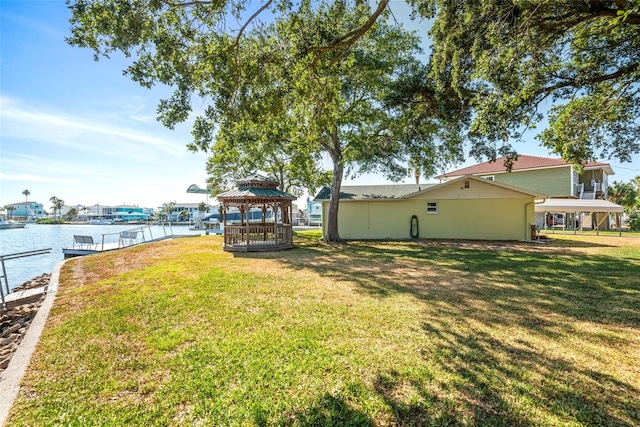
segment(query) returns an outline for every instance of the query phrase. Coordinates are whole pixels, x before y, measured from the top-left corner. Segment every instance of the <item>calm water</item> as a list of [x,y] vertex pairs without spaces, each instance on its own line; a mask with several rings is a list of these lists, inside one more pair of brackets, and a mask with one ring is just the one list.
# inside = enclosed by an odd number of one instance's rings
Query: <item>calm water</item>
[[[0,230],[0,255],[7,255],[13,253],[50,248],[53,250],[48,254],[9,260],[5,260],[5,265],[10,289],[20,285],[26,281],[44,273],[51,273],[55,265],[64,259],[62,248],[73,247],[73,234],[90,235],[97,242],[101,242],[102,234],[115,233],[105,237],[105,243],[119,241],[116,233],[138,227],[134,225],[109,225],[105,226],[89,225],[46,225],[28,224],[24,229],[16,229]],[[172,226],[173,234],[201,234],[203,232],[189,231],[187,226]],[[152,226],[151,233],[154,238],[163,236],[164,232],[162,226]],[[145,229],[145,239],[150,239],[149,231]],[[168,227],[166,227],[167,234],[171,234]],[[2,283],[4,290],[4,279]]]

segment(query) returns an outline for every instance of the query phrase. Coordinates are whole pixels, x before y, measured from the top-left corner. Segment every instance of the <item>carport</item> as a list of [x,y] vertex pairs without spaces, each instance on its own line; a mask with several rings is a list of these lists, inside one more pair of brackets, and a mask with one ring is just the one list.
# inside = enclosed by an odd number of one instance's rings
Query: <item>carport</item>
[[[574,218],[578,215],[587,214],[595,224],[596,233],[599,234],[600,227],[610,214],[614,213],[616,216],[616,224],[618,224],[618,231],[621,236],[621,227],[620,214],[624,212],[624,208],[620,205],[601,199],[555,199],[546,199],[544,203],[535,205],[535,213],[544,213],[545,217],[549,213],[574,214]],[[594,215],[600,213],[606,213],[607,215],[603,215],[598,221],[593,221]],[[583,226],[584,220],[581,218],[579,222],[581,233],[583,230]],[[575,234],[578,228],[574,223],[573,229]],[[566,221],[562,228],[566,230]]]

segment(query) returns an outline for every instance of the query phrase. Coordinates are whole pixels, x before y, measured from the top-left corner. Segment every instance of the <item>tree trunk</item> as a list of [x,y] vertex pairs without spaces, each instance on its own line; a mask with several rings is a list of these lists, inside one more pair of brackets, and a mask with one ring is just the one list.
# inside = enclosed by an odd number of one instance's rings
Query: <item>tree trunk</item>
[[339,157],[335,158],[333,154],[331,155],[333,162],[333,176],[331,186],[331,192],[330,196],[328,216],[326,219],[327,223],[326,234],[323,239],[328,242],[342,242],[338,229],[338,216],[339,198],[344,169],[341,159]]

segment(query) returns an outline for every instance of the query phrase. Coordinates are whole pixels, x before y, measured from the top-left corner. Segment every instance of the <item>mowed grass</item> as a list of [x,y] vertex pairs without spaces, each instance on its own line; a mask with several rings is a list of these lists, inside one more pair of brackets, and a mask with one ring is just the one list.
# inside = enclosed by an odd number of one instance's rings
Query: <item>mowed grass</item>
[[64,265],[56,301],[7,425],[158,426],[171,425],[430,426],[454,425],[519,426],[640,426],[640,238],[557,235],[550,245],[473,242],[357,242],[336,246],[318,242],[318,233],[296,234],[296,249],[274,253],[232,254],[223,252],[220,236],[179,239],[71,260]]

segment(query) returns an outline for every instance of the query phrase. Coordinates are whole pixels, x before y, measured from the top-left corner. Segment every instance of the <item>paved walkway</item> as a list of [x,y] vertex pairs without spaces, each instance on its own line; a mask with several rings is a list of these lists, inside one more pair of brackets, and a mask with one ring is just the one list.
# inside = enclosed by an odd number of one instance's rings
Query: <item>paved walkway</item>
[[25,373],[31,357],[43,330],[49,313],[54,301],[59,281],[61,267],[64,263],[64,261],[55,266],[51,275],[47,294],[44,300],[18,348],[12,357],[7,368],[0,375],[0,427],[5,424],[11,408],[20,388],[20,383]]

